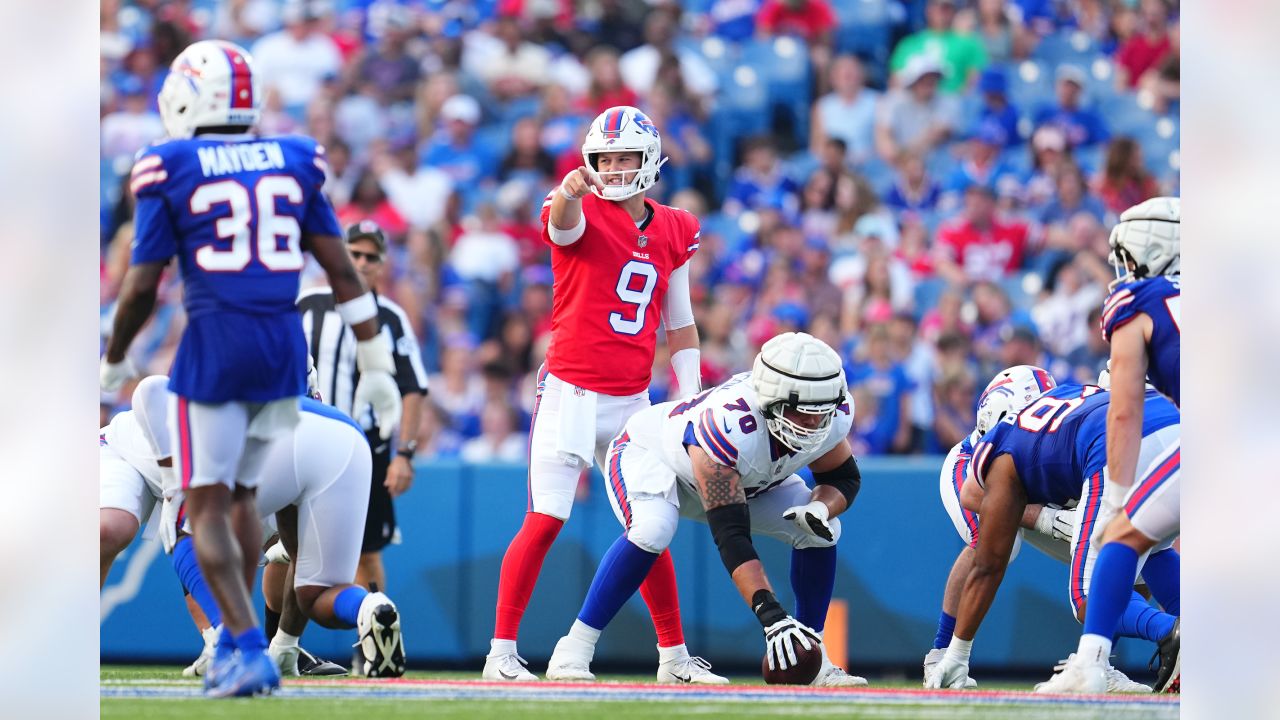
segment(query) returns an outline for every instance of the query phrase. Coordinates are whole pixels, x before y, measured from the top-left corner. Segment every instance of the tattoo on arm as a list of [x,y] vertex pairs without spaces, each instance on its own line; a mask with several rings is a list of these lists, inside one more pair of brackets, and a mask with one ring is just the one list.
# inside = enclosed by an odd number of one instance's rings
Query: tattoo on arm
[[704,453],[700,453],[701,457],[697,459],[701,466],[696,474],[698,478],[704,509],[708,510],[727,505],[746,502],[745,494],[741,486],[739,474],[733,469],[714,461]]

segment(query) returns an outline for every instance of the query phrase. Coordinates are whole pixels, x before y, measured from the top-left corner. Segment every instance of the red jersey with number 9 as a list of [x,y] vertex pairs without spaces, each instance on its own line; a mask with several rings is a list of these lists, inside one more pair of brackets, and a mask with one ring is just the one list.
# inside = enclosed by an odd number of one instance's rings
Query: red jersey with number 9
[[652,215],[639,227],[620,204],[587,194],[581,202],[586,225],[583,235],[571,245],[557,246],[550,238],[548,227],[552,194],[548,195],[541,214],[543,240],[552,248],[553,292],[551,339],[546,358],[547,371],[564,381],[606,395],[621,396],[643,393],[650,383],[658,327],[671,272],[689,260],[699,247],[700,231],[698,220],[686,211],[644,200]]

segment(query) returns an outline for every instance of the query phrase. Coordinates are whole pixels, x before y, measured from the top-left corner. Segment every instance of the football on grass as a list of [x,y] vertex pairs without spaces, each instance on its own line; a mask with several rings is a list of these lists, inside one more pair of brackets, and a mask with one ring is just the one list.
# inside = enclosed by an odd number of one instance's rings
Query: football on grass
[[770,669],[768,665],[768,656],[762,657],[762,676],[767,684],[806,685],[812,682],[816,677],[822,666],[822,659],[821,648],[814,642],[812,648],[807,650],[799,643],[792,640],[797,659],[796,664],[784,670]]

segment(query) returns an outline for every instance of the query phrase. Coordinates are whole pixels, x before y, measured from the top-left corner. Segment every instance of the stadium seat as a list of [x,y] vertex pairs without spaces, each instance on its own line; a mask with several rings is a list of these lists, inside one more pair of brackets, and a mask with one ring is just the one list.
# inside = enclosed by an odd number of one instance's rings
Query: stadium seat
[[789,125],[787,135],[793,138],[797,146],[804,147],[808,142],[809,111],[812,100],[810,92],[810,66],[807,46],[800,40],[787,36],[748,42],[742,46],[742,64],[753,69],[764,82],[767,92],[771,117],[785,116]]
[[1053,71],[1048,65],[1032,60],[1025,60],[1008,69],[1010,102],[1017,107],[1031,111],[1043,104],[1053,100]]
[[1033,57],[1054,68],[1061,64],[1068,63],[1075,64],[1086,68],[1097,56],[1098,52],[1092,39],[1089,35],[1080,30],[1068,29],[1052,34],[1042,39],[1033,52]]
[[867,70],[869,78],[874,83],[883,82],[886,78],[893,21],[893,8],[888,0],[846,0],[834,4],[838,25],[834,40],[837,52],[854,53],[868,61]]

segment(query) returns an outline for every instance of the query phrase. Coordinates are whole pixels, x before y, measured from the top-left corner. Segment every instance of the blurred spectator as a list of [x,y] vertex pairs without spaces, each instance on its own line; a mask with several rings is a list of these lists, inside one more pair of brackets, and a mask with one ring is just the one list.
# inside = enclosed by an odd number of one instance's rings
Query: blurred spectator
[[569,92],[561,85],[550,83],[544,87],[542,94],[542,103],[538,117],[540,130],[539,143],[554,159],[566,152],[579,148],[584,134],[580,129],[591,120],[579,111],[574,109]]
[[1002,278],[1020,269],[1027,248],[1028,230],[1026,225],[1015,220],[1005,220],[996,216],[994,191],[988,186],[973,183],[964,193],[964,208],[961,215],[944,224],[938,231],[936,264],[939,275],[956,284],[962,284],[974,280],[993,280]]
[[462,67],[465,72],[481,79],[495,100],[502,102],[534,93],[547,79],[551,56],[548,50],[523,38],[519,19],[503,14],[494,21],[491,34],[475,31],[465,37]]
[[542,189],[552,184],[552,175],[555,169],[555,160],[540,144],[540,128],[537,120],[533,117],[525,117],[515,122],[512,131],[512,144],[507,154],[500,163],[497,177],[501,183],[515,178],[523,181]]
[[955,336],[967,339],[972,333],[972,318],[966,320],[966,304],[962,293],[956,289],[946,289],[941,293],[935,306],[924,312],[921,322],[920,330],[922,337],[928,341],[935,343],[941,352],[942,337]]
[[706,17],[710,24],[709,33],[731,42],[743,42],[751,39],[755,33],[755,21],[763,0],[712,0]]
[[[1012,170],[1002,160],[1001,152],[1007,141],[1005,130],[995,121],[984,121],[979,124],[972,137],[963,142],[964,155],[946,183],[946,192],[959,194],[964,192],[969,186],[976,184],[998,189],[1003,178],[1012,175]],[[954,203],[947,203],[948,207],[954,207]]]
[[913,213],[906,213],[901,216],[902,220],[899,244],[893,255],[910,273],[911,278],[915,281],[930,279],[936,271],[929,243],[929,230],[921,219]]
[[835,231],[837,218],[835,209],[836,189],[836,180],[838,176],[820,169],[811,174],[805,185],[801,198],[801,229],[807,237],[818,238],[831,238]]
[[443,122],[440,116],[442,108],[447,101],[459,93],[459,84],[455,74],[448,72],[438,72],[430,75],[418,88],[414,101],[417,133],[418,138],[431,138],[439,129]]
[[942,75],[941,65],[928,54],[914,56],[895,77],[900,88],[892,91],[880,102],[875,125],[876,147],[882,159],[890,164],[902,151],[911,151],[926,155],[944,143],[954,131],[958,118],[958,105],[953,97],[940,94],[938,88]]
[[278,92],[289,113],[300,117],[305,107],[319,91],[322,81],[327,77],[336,77],[340,71],[342,59],[337,46],[332,39],[320,31],[320,21],[324,9],[314,0],[289,0],[281,11],[284,29],[261,37],[251,48],[255,69],[261,75],[264,91]]
[[412,26],[413,18],[408,8],[398,5],[389,5],[381,35],[376,43],[363,52],[355,66],[355,83],[368,85],[374,89],[380,102],[386,104],[412,101],[416,85],[422,74],[419,62],[407,53],[407,46],[413,35]]
[[419,162],[440,169],[449,176],[458,192],[468,201],[473,200],[483,184],[494,177],[496,170],[496,159],[493,154],[493,149],[475,141],[474,133],[481,117],[480,105],[470,96],[459,94],[448,99],[442,107],[440,114],[445,126],[430,141],[420,154]]
[[365,219],[374,221],[387,235],[389,239],[402,240],[408,227],[404,219],[388,199],[374,172],[367,170],[361,174],[354,188],[350,202],[337,209],[337,216],[341,225],[346,228]]
[[116,85],[120,99],[119,108],[101,119],[101,153],[104,158],[131,160],[137,152],[150,143],[164,137],[165,130],[159,114],[150,109],[150,100],[147,96],[142,80],[132,75],[125,75]]
[[1007,75],[1003,69],[996,67],[988,67],[979,76],[977,83],[977,91],[981,94],[982,102],[976,119],[978,125],[994,122],[1004,130],[1007,148],[1023,143],[1023,138],[1019,125],[1019,112],[1009,101]]
[[992,375],[1000,369],[1017,365],[1033,365],[1053,371],[1051,359],[1044,354],[1041,341],[1033,329],[1024,325],[1017,325],[1004,328],[1001,333],[1002,344],[1000,349],[998,366],[991,370]]
[[933,390],[933,352],[929,345],[919,337],[917,319],[910,313],[899,312],[895,314],[889,324],[891,351],[894,360],[902,365],[913,389],[910,402],[910,419],[912,438],[910,445],[913,451],[924,447],[926,436],[934,421]]
[[342,98],[334,109],[333,123],[336,134],[351,147],[357,156],[363,157],[370,143],[386,137],[389,133],[389,120],[386,108],[380,100],[378,88],[371,83],[361,82],[352,93]]
[[856,448],[854,454],[883,454],[909,452],[912,441],[910,407],[911,395],[914,388],[903,365],[893,359],[887,324],[881,323],[867,327],[864,343],[855,360],[846,366],[845,372],[856,410],[853,432],[855,441],[862,449],[860,453]]
[[351,161],[350,148],[340,140],[335,139],[324,145],[326,151],[327,169],[324,191],[334,206],[339,207],[345,205],[349,202],[361,173]]
[[638,95],[623,82],[619,66],[619,57],[617,51],[608,45],[601,45],[594,48],[586,57],[585,64],[590,75],[590,83],[585,96],[580,99],[580,107],[585,114],[593,118],[611,107],[623,105],[635,106],[638,102]]
[[599,15],[594,26],[594,37],[609,39],[607,43],[619,52],[627,52],[640,45],[643,41],[642,29],[646,15],[650,12],[650,4],[641,0],[598,0]]
[[971,301],[962,312],[973,317],[973,354],[979,364],[979,377],[989,377],[1002,368],[1012,363],[1001,363],[1001,349],[1021,316],[1016,318],[1009,295],[998,285],[990,281],[980,281],[973,286]]
[[1155,180],[1147,171],[1144,164],[1140,145],[1131,137],[1118,137],[1113,139],[1107,149],[1103,171],[1097,182],[1098,194],[1109,211],[1118,215],[1130,207],[1159,194],[1159,189]]
[[1156,67],[1172,49],[1173,45],[1170,35],[1169,8],[1164,0],[1140,0],[1141,19],[1140,30],[1126,39],[1116,52],[1116,80],[1119,87],[1131,89],[1136,88],[1145,73]]
[[1089,310],[1085,320],[1085,342],[1067,355],[1064,359],[1071,369],[1073,379],[1080,383],[1095,383],[1100,372],[1106,368],[1110,355],[1110,347],[1101,330],[1102,304],[1097,304]]
[[1153,100],[1151,111],[1158,116],[1177,115],[1180,101],[1180,57],[1176,54],[1171,52],[1159,65],[1156,70],[1146,74],[1142,82],[1142,86],[1151,96]]
[[862,163],[871,157],[874,150],[874,129],[877,104],[880,99],[880,93],[865,86],[866,78],[862,62],[854,55],[840,55],[831,63],[830,74],[832,91],[815,102],[811,118],[810,139],[810,151],[816,158],[821,154],[824,142],[830,137],[845,141],[847,162],[855,164]]
[[974,402],[976,391],[976,383],[972,372],[965,367],[942,375],[934,387],[933,397],[935,405],[933,429],[939,452],[944,452],[967,437],[973,430],[975,418]]
[[[889,67],[896,77],[902,75],[916,58],[928,57],[938,64],[942,77],[941,87],[944,93],[951,94],[957,93],[967,88],[973,77],[987,65],[988,58],[982,42],[971,34],[957,32],[954,27],[957,4],[956,0],[928,0],[926,7],[926,28],[902,39],[894,49],[890,59]],[[911,85],[903,78],[902,86]]]
[[907,151],[901,154],[896,164],[897,170],[894,182],[884,197],[885,205],[896,213],[912,213],[918,215],[931,215],[937,208],[942,192],[941,186],[928,174],[924,159],[919,153]]
[[1081,105],[1082,96],[1087,83],[1086,71],[1077,65],[1063,64],[1056,70],[1056,104],[1042,106],[1035,115],[1035,127],[1054,126],[1061,130],[1072,148],[1086,147],[1108,140],[1110,135],[1105,122],[1097,112]]
[[1106,213],[1106,207],[1098,196],[1091,192],[1081,169],[1074,162],[1067,162],[1060,169],[1057,176],[1057,192],[1051,201],[1039,214],[1040,223],[1047,226],[1064,224],[1077,214],[1082,212],[1087,213],[1102,223]]
[[790,35],[803,39],[808,44],[830,45],[831,36],[837,24],[836,16],[829,3],[824,0],[764,0],[755,19],[757,32],[763,36]]
[[1031,315],[1043,344],[1054,356],[1065,357],[1085,344],[1088,331],[1086,320],[1089,312],[1096,307],[1100,307],[1105,296],[1103,287],[1096,284],[1071,261],[1060,264],[1031,311]]
[[644,23],[644,34],[645,44],[625,52],[619,59],[619,71],[626,86],[639,95],[646,95],[654,85],[664,58],[673,57],[686,91],[699,98],[713,96],[718,84],[715,74],[698,53],[686,48],[676,48],[673,43],[678,26],[671,12],[658,9],[650,13]]
[[1031,167],[1023,184],[1022,205],[1032,213],[1038,212],[1050,203],[1056,191],[1059,174],[1064,167],[1073,162],[1069,147],[1062,131],[1054,126],[1046,126],[1039,129],[1034,133],[1029,147],[1032,159]]
[[492,400],[485,404],[480,419],[481,434],[463,443],[460,452],[460,460],[470,463],[521,463],[526,461],[528,439],[526,435],[516,430],[515,409],[505,401]]
[[[957,15],[955,27],[967,34],[971,33],[975,35],[981,44],[990,63],[1004,63],[1015,57],[1015,40],[1022,31],[1021,25],[1012,19],[1009,4],[1002,0],[978,0],[973,11],[969,13],[971,20]],[[972,28],[964,27],[971,24]]]
[[484,405],[484,384],[480,376],[476,374],[473,360],[474,340],[465,335],[452,335],[444,339],[444,346],[440,355],[440,372],[429,377],[430,396],[445,412],[451,427],[465,438],[476,437],[480,431],[479,415]]
[[757,210],[768,208],[779,210],[791,217],[797,217],[799,210],[799,186],[783,171],[773,139],[768,136],[759,136],[750,140],[745,148],[743,165],[736,171],[726,194],[722,210],[726,215],[735,216],[746,210]]
[[1074,0],[1070,22],[1076,29],[1084,33],[1096,43],[1102,44],[1107,38],[1110,32],[1111,18],[1110,7],[1111,3],[1106,0]]
[[448,201],[454,186],[452,179],[442,170],[430,165],[418,165],[415,149],[408,145],[392,152],[380,146],[374,148],[370,161],[370,170],[376,177],[391,203],[412,228],[429,229],[444,219]]

